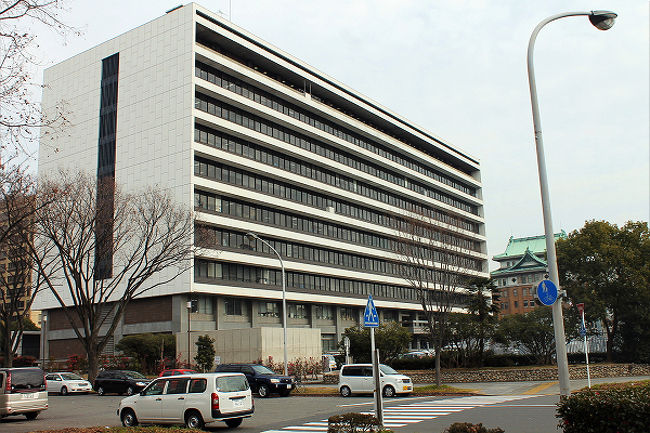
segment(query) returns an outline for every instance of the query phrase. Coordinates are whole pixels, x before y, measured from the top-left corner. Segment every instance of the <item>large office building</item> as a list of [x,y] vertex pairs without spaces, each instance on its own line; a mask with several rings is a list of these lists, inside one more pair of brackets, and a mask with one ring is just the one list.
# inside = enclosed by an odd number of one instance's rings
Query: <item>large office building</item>
[[[372,293],[382,321],[395,320],[417,333],[423,330],[422,306],[414,289],[400,276],[397,223],[407,210],[424,216],[442,229],[453,224],[452,236],[445,236],[440,249],[453,245],[457,273],[488,277],[480,168],[478,160],[341,83],[196,4],[190,3],[45,70],[43,103],[46,110],[63,99],[71,125],[63,134],[43,136],[38,168],[43,173],[82,167],[93,173],[112,172],[120,188],[136,192],[152,184],[169,191],[175,199],[194,209],[210,246],[195,256],[193,270],[131,302],[114,337],[143,332],[186,333],[188,320],[187,300],[197,299],[197,311],[190,316],[192,332],[282,327],[282,275],[277,257],[259,241],[246,237],[250,231],[271,244],[283,258],[286,274],[289,329],[319,330],[322,351],[335,351],[343,329],[360,323],[368,295]],[[36,301],[48,317],[47,348],[50,357],[59,358],[81,350],[56,301],[45,295]]]

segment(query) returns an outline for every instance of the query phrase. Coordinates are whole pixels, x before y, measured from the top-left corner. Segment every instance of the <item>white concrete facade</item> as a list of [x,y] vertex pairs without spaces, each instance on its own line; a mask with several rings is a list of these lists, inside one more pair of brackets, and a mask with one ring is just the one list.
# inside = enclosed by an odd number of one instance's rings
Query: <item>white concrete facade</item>
[[[63,134],[42,136],[39,164],[40,175],[54,174],[59,170],[85,168],[92,174],[96,172],[102,59],[119,52],[119,69],[115,175],[116,185],[127,191],[139,191],[153,184],[169,190],[178,201],[195,208],[200,222],[218,230],[220,247],[204,251],[196,262],[209,263],[205,276],[198,268],[146,294],[146,298],[172,297],[171,317],[161,322],[125,323],[115,337],[134,332],[187,332],[186,299],[200,298],[201,311],[192,315],[192,332],[281,326],[281,318],[266,305],[281,299],[281,290],[270,273],[280,269],[276,256],[254,250],[250,245],[225,245],[224,241],[252,231],[286,251],[309,248],[309,260],[294,253],[283,258],[292,283],[287,285],[287,299],[296,311],[288,327],[318,328],[324,340],[322,349],[331,350],[344,328],[359,322],[370,284],[381,285],[384,296],[373,294],[381,315],[415,328],[420,303],[404,294],[408,284],[396,274],[386,271],[398,258],[395,252],[375,245],[396,236],[396,230],[369,215],[373,212],[394,217],[404,214],[403,201],[461,217],[469,226],[456,233],[474,247],[459,252],[475,265],[462,271],[468,275],[488,277],[479,161],[351,89],[196,4],[191,3],[45,70],[43,104],[45,110],[64,100],[71,126]],[[237,141],[252,150],[248,153],[198,140],[196,130]],[[222,73],[235,84],[218,84],[202,77],[198,69]],[[209,171],[230,170],[233,180],[226,181],[196,170],[203,162]],[[52,296],[38,297],[34,308],[50,310],[58,307]],[[212,104],[228,108],[233,116],[217,115],[205,108]],[[355,233],[348,238],[330,235],[324,225]],[[329,151],[316,151],[295,143],[304,139]],[[227,201],[233,209],[244,205],[247,216],[220,208]],[[328,206],[314,206],[305,196],[319,196]],[[310,165],[305,174],[290,171],[295,164]],[[56,339],[72,338],[70,330],[57,330]],[[254,217],[269,211],[276,212],[275,220]],[[277,195],[291,188],[299,189],[295,197]],[[217,207],[208,210],[196,193]],[[370,190],[379,191],[374,198],[361,193]],[[274,185],[271,192],[259,188],[266,183]],[[375,237],[373,241],[358,241],[355,237]],[[310,124],[298,112],[315,119]],[[370,259],[377,269],[365,268]],[[276,222],[280,213],[286,226]],[[290,108],[278,109],[276,102]]]

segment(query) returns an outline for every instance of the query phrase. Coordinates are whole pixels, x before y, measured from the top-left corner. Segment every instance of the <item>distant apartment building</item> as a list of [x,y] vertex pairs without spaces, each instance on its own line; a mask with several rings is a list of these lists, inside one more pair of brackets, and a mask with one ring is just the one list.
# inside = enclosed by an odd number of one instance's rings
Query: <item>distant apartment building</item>
[[[23,233],[5,233],[8,227],[6,215],[6,209],[3,204],[0,208],[4,214],[0,215],[0,232],[4,235],[0,246],[0,300],[3,310],[15,316],[24,315],[38,325],[39,314],[30,310],[32,292],[32,267],[30,258],[25,248],[25,242],[31,242],[30,238],[25,238]],[[33,201],[25,198],[27,212],[31,213],[33,208]],[[18,202],[15,209],[19,209],[24,205]]]
[[[531,237],[515,238],[511,236],[505,251],[493,257],[493,260],[499,262],[500,268],[490,273],[492,279],[499,290],[499,301],[500,315],[517,314],[523,314],[535,308],[535,285],[544,278],[547,273],[546,248],[545,235]],[[555,240],[566,237],[566,232],[555,233]]]
[[[114,337],[141,332],[186,333],[189,318],[193,332],[282,327],[282,276],[276,256],[260,242],[245,236],[251,231],[270,243],[283,258],[286,271],[289,328],[318,329],[322,351],[335,351],[345,328],[360,324],[369,293],[373,295],[382,320],[396,320],[416,333],[423,333],[420,302],[414,289],[400,276],[395,244],[399,239],[395,223],[409,209],[418,211],[440,227],[448,226],[450,215],[459,225],[449,240],[463,265],[457,271],[467,276],[488,276],[480,166],[477,159],[310,66],[192,2],[45,70],[43,103],[46,108],[63,99],[71,115],[71,127],[63,137],[46,136],[49,145],[40,147],[39,172],[46,174],[67,167],[114,173],[115,183],[130,192],[154,184],[171,191],[175,199],[196,210],[197,224],[206,229],[213,246],[195,257],[193,270],[131,302]],[[50,297],[37,298],[38,306],[48,317],[48,356],[63,357],[81,350],[58,304]],[[186,303],[196,299],[196,312],[188,313]]]

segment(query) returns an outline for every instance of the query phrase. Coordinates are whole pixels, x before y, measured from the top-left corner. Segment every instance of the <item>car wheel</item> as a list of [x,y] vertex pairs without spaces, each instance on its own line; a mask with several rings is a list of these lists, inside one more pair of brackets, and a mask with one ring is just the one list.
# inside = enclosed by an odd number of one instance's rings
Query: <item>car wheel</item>
[[130,396],[134,394],[134,388],[130,386],[126,389],[126,393],[129,397]]
[[105,395],[105,391],[103,387],[101,386],[99,386],[96,391],[98,395],[102,396]]
[[263,384],[259,386],[258,391],[259,396],[263,398],[269,397],[270,393],[270,389],[268,386],[268,385]]
[[349,397],[351,395],[351,391],[349,387],[345,386],[344,386],[340,388],[340,392],[341,396],[345,397]]
[[384,387],[383,392],[383,396],[389,398],[394,397],[396,393],[395,394],[395,390],[392,386],[388,385]]
[[122,425],[125,427],[134,427],[138,425],[138,421],[136,416],[134,412],[130,409],[126,409],[122,411],[121,418]]
[[241,425],[243,419],[241,418],[232,418],[234,419],[229,419],[225,420],[226,425],[230,428],[235,428]]
[[185,419],[185,426],[189,429],[195,429],[199,430],[203,428],[204,422],[200,414],[200,413],[193,411],[186,414]]
[[68,395],[68,391],[67,387],[63,386],[60,390],[60,395],[64,396]]
[[31,412],[25,413],[25,416],[27,420],[32,420],[36,419],[39,413],[38,411],[34,412]]

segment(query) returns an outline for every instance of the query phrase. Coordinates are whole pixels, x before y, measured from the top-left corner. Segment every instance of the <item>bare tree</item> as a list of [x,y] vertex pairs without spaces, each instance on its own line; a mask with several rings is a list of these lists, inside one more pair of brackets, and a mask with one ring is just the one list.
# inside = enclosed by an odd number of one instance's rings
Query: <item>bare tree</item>
[[63,10],[64,0],[0,0],[0,136],[1,150],[13,154],[17,151],[27,152],[25,144],[36,138],[36,128],[57,128],[66,119],[61,105],[45,116],[37,99],[40,93],[41,85],[36,83],[33,77],[37,69],[37,60],[32,52],[35,42],[34,28],[41,26],[49,28],[61,35],[76,31],[59,20],[59,13]]
[[[52,198],[44,196],[38,205],[35,199],[35,181],[18,166],[0,166],[0,261],[2,265],[0,269],[0,340],[2,344],[1,351],[5,366],[12,366],[13,356],[22,337],[25,319],[29,314],[34,295],[42,288],[42,278],[32,278],[31,248],[33,239],[35,214],[40,206],[46,206]],[[43,268],[45,273],[51,271],[52,263],[45,262]]]
[[434,220],[432,216],[418,210],[407,212],[406,216],[399,220],[397,229],[399,238],[397,251],[401,259],[401,275],[417,293],[420,302],[427,321],[428,335],[431,346],[435,348],[436,384],[441,385],[441,351],[447,340],[448,326],[451,313],[464,306],[465,296],[463,287],[472,271],[467,271],[473,267],[473,259],[463,254],[472,241],[463,237],[461,233],[461,219],[454,215],[437,213],[438,220]]
[[47,288],[58,302],[88,357],[90,380],[96,376],[99,357],[115,331],[129,302],[154,288],[168,283],[190,268],[194,250],[192,243],[194,222],[191,211],[179,206],[166,194],[154,188],[138,195],[123,194],[112,182],[112,176],[97,184],[96,178],[82,174],[61,173],[59,180],[44,180],[38,193],[49,196],[56,192],[57,197],[51,204],[38,212],[34,256],[35,267],[39,275],[54,254],[61,269],[55,278],[45,271],[42,275]]

